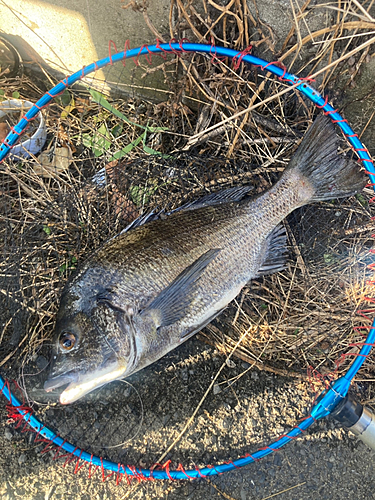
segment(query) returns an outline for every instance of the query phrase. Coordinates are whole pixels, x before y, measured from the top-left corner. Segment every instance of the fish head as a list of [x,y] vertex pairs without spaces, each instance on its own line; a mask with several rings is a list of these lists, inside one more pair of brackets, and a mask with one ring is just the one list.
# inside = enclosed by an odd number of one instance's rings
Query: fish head
[[94,299],[81,308],[79,298],[68,291],[62,298],[57,318],[52,353],[52,359],[50,373],[44,385],[44,389],[48,392],[67,385],[60,395],[60,404],[68,404],[74,402],[92,391],[114,380],[118,380],[131,372],[134,359],[135,350],[133,330],[131,322],[125,312],[115,308],[106,301]]

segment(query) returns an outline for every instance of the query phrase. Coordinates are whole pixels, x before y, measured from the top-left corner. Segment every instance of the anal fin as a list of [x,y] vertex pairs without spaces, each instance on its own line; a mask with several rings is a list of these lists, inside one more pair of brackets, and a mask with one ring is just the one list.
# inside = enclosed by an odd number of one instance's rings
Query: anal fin
[[286,235],[285,227],[280,224],[271,232],[266,241],[266,250],[265,257],[262,264],[258,270],[256,277],[259,277],[281,271],[285,268],[287,256]]

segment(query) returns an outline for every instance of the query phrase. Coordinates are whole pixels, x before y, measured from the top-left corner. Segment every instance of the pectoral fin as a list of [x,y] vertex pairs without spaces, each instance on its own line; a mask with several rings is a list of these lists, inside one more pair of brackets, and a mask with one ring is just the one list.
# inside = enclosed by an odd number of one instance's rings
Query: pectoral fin
[[212,249],[200,256],[196,261],[181,272],[179,276],[167,287],[141,312],[141,316],[146,314],[151,315],[155,322],[157,327],[166,326],[173,324],[185,316],[189,309],[192,300],[193,300],[197,282],[208,265],[219,253],[220,249]]

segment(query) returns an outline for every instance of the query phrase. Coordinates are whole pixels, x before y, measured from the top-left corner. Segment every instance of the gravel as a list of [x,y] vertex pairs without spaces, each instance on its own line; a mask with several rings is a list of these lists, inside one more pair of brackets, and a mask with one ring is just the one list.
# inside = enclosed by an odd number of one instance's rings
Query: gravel
[[[54,452],[41,453],[46,444],[33,441],[31,434],[15,430],[15,425],[8,424],[4,403],[0,408],[0,498],[6,500],[21,498],[27,500],[84,499],[187,499],[206,500],[211,499],[260,500],[270,497],[285,500],[312,498],[338,500],[350,497],[356,500],[374,498],[374,453],[346,431],[336,427],[330,419],[319,422],[304,435],[275,453],[256,463],[217,477],[192,481],[163,482],[159,481],[127,484],[125,478],[118,486],[112,476],[103,483],[100,470],[89,480],[87,466],[74,475],[74,464],[63,467],[65,458],[53,462]],[[124,408],[120,419],[134,419],[140,432],[123,448],[113,451],[121,462],[131,463],[131,459],[145,467],[156,461],[195,409],[203,393],[224,360],[218,353],[193,338],[183,347],[143,372],[136,386],[143,401],[143,424],[139,427],[142,412],[134,401],[130,401],[131,392],[120,383],[116,394],[116,385],[108,387],[101,396],[106,404],[93,410],[89,403],[63,408],[57,406],[44,412],[46,420],[59,422],[58,430],[71,431],[72,421],[76,426],[93,415],[96,419],[91,431],[91,443],[100,438],[109,441],[113,433],[108,423],[114,419],[112,409]],[[170,455],[174,463],[220,463],[255,451],[289,429],[299,417],[303,417],[312,400],[308,384],[294,379],[275,377],[257,370],[248,370],[238,360],[234,360],[236,367],[225,367],[219,380],[221,392],[212,390],[200,409],[187,433]],[[87,436],[82,436],[80,445],[84,446]],[[234,375],[243,375],[233,382]]]

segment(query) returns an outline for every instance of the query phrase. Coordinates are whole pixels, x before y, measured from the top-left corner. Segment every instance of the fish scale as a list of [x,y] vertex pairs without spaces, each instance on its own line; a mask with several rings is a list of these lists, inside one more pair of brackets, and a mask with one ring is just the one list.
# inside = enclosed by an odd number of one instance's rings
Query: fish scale
[[246,187],[232,188],[204,198],[179,209],[168,215],[123,232],[107,242],[91,256],[64,289],[57,318],[51,373],[44,387],[48,391],[67,385],[60,397],[60,402],[66,404],[111,381],[128,376],[155,361],[180,344],[202,328],[225,308],[250,280],[260,275],[278,271],[284,267],[286,236],[279,223],[293,210],[308,203],[351,195],[363,188],[367,180],[357,163],[337,153],[337,139],[334,127],[328,118],[319,117],[309,129],[297,151],[277,183],[263,194],[251,198]]

